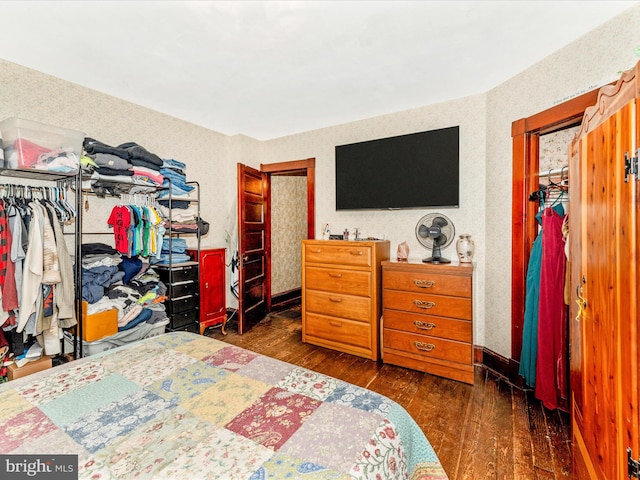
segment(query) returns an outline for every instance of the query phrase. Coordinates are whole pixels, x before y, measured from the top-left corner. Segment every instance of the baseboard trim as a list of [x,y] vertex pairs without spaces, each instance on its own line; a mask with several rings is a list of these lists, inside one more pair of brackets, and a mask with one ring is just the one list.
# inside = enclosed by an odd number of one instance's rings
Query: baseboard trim
[[505,357],[484,347],[475,347],[474,355],[476,363],[482,364],[486,368],[508,380],[513,385],[518,388],[523,390],[527,388],[522,377],[518,374],[519,370],[519,362],[513,359]]
[[292,307],[297,306],[301,304],[301,288],[297,288],[288,291],[282,292],[272,296],[271,305],[271,312],[277,312],[285,310]]

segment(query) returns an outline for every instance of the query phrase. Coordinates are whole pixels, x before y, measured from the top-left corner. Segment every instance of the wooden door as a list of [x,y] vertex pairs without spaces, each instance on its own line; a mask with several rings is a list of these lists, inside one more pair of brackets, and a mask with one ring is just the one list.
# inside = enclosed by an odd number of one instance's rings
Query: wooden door
[[238,164],[238,253],[239,259],[238,316],[238,333],[242,334],[264,318],[269,309],[270,293],[270,275],[268,271],[269,241],[270,221],[268,217],[268,178],[266,174],[245,165]]
[[627,447],[637,456],[639,443],[638,382],[638,275],[637,178],[625,175],[625,153],[636,155],[636,104],[633,98],[621,107],[620,101],[611,102],[614,112],[603,114],[603,110],[586,112],[579,140],[573,144],[570,165],[571,199],[569,216],[570,226],[572,308],[570,320],[573,454],[574,478],[620,479],[627,478]]

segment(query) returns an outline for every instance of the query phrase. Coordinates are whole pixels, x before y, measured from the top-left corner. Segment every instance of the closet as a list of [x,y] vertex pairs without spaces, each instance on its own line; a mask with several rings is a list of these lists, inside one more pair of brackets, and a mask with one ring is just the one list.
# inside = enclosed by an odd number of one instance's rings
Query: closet
[[[535,220],[539,229],[531,249],[527,270],[522,349],[518,374],[524,379],[526,386],[534,390],[535,395],[547,408],[568,411],[568,330],[567,326],[568,310],[567,288],[568,284],[567,251],[566,247],[569,197],[568,166],[538,171],[538,188],[529,195],[529,201],[537,205]],[[550,167],[554,162],[561,165],[567,162],[567,138],[572,134],[571,130],[558,132],[548,144],[555,144],[557,152],[549,152],[544,146],[546,142],[541,142],[540,155],[541,166]]]
[[569,234],[571,265],[571,304],[570,327],[571,336],[572,444],[574,479],[605,479],[640,478],[640,386],[639,382],[640,354],[638,339],[640,325],[638,303],[640,295],[639,260],[638,252],[640,233],[638,218],[640,179],[638,168],[640,129],[640,62],[635,68],[623,73],[618,82],[600,89],[595,105],[585,111],[580,131],[570,150],[571,199],[569,221]]
[[[638,144],[639,130],[637,98],[640,89],[637,64],[634,69],[623,74],[619,81],[584,94],[544,111],[513,123],[512,258],[512,369],[521,361],[525,296],[526,269],[537,230],[534,218],[538,206],[528,200],[530,193],[538,188],[540,135],[578,125],[577,139],[568,153],[570,190],[569,218],[570,294],[569,335],[573,478],[580,479],[640,478],[639,399],[638,299],[640,295],[638,276],[638,179]],[[517,385],[519,377],[511,370],[509,375]]]

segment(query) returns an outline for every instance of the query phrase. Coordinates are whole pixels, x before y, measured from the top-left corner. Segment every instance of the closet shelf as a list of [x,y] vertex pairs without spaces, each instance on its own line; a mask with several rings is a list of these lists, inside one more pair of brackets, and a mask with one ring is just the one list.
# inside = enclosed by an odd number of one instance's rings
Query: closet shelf
[[55,172],[33,169],[12,169],[0,168],[0,175],[8,177],[32,179],[50,181],[62,180],[77,177],[77,172],[69,172],[65,173],[61,172]]

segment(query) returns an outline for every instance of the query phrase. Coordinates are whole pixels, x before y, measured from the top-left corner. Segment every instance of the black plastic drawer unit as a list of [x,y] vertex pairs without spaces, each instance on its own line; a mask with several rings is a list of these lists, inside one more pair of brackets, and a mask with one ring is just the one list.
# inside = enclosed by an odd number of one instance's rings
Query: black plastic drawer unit
[[175,283],[171,285],[170,290],[170,294],[172,298],[177,298],[186,296],[191,295],[197,295],[198,293],[199,284],[196,282],[184,282],[182,283]]
[[154,266],[161,280],[167,285],[172,284],[189,281],[198,282],[199,279],[198,274],[198,264],[195,262],[190,262],[177,266],[168,267],[160,266]]
[[199,310],[192,310],[180,313],[176,313],[170,316],[170,323],[169,327],[172,329],[178,329],[185,326],[190,325],[197,325],[198,319],[198,314]]
[[176,313],[181,313],[190,310],[198,308],[199,304],[199,295],[189,295],[187,296],[174,298],[170,298],[165,304],[167,312],[170,316]]

